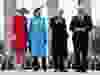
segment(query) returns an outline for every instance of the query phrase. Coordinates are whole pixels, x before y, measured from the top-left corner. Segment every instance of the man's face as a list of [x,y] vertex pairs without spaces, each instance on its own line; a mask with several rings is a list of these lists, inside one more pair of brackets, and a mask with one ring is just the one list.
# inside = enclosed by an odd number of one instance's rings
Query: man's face
[[78,15],[80,16],[84,16],[86,13],[86,9],[85,8],[82,8],[78,9]]
[[63,10],[60,10],[58,14],[60,16],[62,16],[64,12]]

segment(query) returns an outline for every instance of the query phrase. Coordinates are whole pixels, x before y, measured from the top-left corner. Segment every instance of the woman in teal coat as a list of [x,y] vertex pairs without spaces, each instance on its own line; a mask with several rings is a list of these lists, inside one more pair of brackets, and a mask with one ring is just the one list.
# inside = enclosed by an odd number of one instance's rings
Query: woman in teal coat
[[38,57],[42,57],[43,61],[43,63],[45,63],[44,61],[45,59],[46,61],[45,56],[47,56],[48,52],[48,40],[47,42],[48,38],[47,40],[48,36],[48,29],[47,25],[48,21],[47,23],[47,18],[42,16],[40,16],[40,8],[38,8],[34,11],[34,15],[31,20],[31,24],[29,30],[29,34],[30,46],[32,53],[33,58],[34,56],[35,61],[38,61]]

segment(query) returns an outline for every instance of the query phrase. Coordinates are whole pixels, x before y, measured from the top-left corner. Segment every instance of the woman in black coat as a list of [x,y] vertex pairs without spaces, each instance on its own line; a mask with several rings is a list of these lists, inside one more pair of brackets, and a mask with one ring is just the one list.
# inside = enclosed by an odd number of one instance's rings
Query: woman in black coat
[[52,52],[51,50],[52,53],[55,66],[55,69],[58,69],[58,65],[59,67],[58,63],[57,63],[60,58],[60,63],[59,61],[60,65],[59,69],[60,67],[60,70],[64,70],[64,65],[63,58],[67,56],[67,41],[68,35],[66,31],[66,27],[65,20],[62,16],[63,12],[62,9],[59,13],[59,16],[55,16],[50,19],[50,27],[52,30]]

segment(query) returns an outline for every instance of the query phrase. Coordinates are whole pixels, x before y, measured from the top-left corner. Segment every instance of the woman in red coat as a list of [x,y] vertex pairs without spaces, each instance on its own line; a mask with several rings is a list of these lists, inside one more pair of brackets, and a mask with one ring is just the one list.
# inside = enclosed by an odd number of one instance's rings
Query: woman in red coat
[[16,15],[16,55],[17,59],[16,57],[17,61],[17,64],[23,64],[24,63],[25,49],[27,49],[26,42],[27,44],[27,21],[25,16],[22,16],[25,14],[22,12],[17,12],[19,13],[17,17]]

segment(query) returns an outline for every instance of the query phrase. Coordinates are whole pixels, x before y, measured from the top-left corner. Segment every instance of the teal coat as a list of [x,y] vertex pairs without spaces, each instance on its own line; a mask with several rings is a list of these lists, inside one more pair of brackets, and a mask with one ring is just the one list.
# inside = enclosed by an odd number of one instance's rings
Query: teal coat
[[48,21],[46,17],[40,17],[42,16],[38,17],[32,17],[30,26],[29,31],[29,40],[31,41],[31,45],[32,55],[35,56],[47,56],[48,49],[47,45],[48,47],[47,43],[48,45]]

